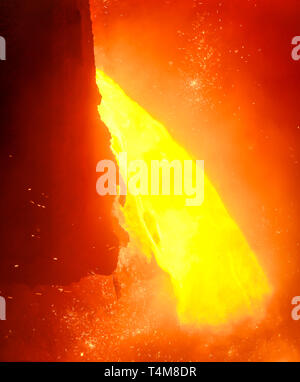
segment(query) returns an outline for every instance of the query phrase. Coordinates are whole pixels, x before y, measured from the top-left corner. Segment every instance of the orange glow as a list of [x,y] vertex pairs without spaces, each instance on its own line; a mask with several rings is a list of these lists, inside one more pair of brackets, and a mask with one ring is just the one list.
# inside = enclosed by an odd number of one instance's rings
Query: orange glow
[[[171,196],[127,195],[124,207],[120,207],[124,216],[124,227],[129,234],[131,243],[136,250],[151,258],[152,253],[161,268],[169,274],[177,300],[177,311],[181,322],[186,324],[209,325],[214,326],[236,321],[249,316],[258,316],[263,310],[266,296],[270,294],[271,288],[255,256],[239,228],[230,216],[215,189],[205,175],[204,203],[200,206],[185,206],[186,196]],[[147,163],[154,159],[159,160],[166,159],[170,161],[177,159],[182,160],[192,159],[188,153],[174,141],[162,124],[155,120],[141,107],[127,96],[117,84],[100,70],[97,70],[97,83],[103,99],[98,109],[101,117],[112,135],[111,146],[118,162],[120,152],[126,152],[129,160],[143,160]]]

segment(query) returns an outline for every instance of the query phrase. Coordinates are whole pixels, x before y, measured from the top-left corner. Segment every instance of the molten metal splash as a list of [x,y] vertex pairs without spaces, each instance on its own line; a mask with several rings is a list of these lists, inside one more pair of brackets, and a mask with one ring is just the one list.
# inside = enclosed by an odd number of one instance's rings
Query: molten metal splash
[[[255,256],[237,225],[229,215],[211,182],[205,177],[204,203],[200,206],[185,206],[185,196],[139,196],[127,195],[124,207],[120,207],[124,216],[124,227],[129,234],[131,243],[142,253],[150,258],[153,253],[158,264],[170,276],[177,300],[177,311],[181,322],[199,325],[219,325],[255,315],[261,311],[265,298],[270,292],[270,286]],[[99,112],[102,120],[108,128],[112,136],[111,147],[118,162],[120,152],[127,152],[128,161],[141,159],[149,163],[150,159],[184,160],[193,158],[174,141],[162,124],[155,120],[141,107],[127,96],[117,84],[101,71],[97,69],[97,82],[102,98]]]

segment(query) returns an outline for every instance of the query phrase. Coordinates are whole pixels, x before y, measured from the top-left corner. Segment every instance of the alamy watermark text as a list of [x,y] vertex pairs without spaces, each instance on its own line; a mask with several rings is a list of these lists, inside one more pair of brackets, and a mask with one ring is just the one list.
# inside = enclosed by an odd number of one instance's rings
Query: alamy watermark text
[[0,36],[0,60],[2,61],[6,60],[6,41],[4,37]]
[[115,163],[110,160],[102,160],[98,162],[96,171],[102,174],[97,181],[96,188],[98,194],[102,196],[107,195],[127,195],[127,192],[134,196],[143,195],[182,195],[186,196],[185,203],[188,206],[198,206],[202,204],[204,199],[204,160],[174,160],[171,162],[165,159],[145,161],[143,160],[134,160],[128,161],[126,151],[119,154],[119,173],[117,177],[117,169]]

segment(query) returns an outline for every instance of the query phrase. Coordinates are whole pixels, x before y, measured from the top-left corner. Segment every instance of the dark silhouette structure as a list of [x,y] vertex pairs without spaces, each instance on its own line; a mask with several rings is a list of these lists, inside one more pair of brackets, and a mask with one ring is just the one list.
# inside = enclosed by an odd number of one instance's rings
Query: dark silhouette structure
[[66,284],[79,279],[90,272],[109,274],[114,270],[117,258],[118,242],[113,227],[118,227],[112,216],[113,197],[101,197],[96,194],[96,163],[102,159],[113,159],[109,146],[110,136],[98,116],[97,107],[101,99],[96,86],[92,28],[88,0],[2,0],[0,4],[0,35],[5,38],[7,46],[7,60],[0,62],[1,157],[0,200],[1,219],[0,226],[0,284],[18,282],[30,285],[49,283]]

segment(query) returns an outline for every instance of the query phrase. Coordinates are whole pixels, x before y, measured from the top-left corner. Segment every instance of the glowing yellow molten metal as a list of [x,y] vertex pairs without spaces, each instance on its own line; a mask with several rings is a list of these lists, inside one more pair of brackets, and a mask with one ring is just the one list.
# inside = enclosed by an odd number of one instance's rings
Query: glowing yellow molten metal
[[[204,203],[200,206],[185,206],[185,196],[139,196],[127,195],[125,206],[121,207],[125,218],[125,228],[130,235],[130,239],[141,252],[150,258],[153,253],[159,266],[170,275],[177,301],[177,312],[182,323],[217,325],[233,321],[256,314],[260,311],[264,299],[270,290],[268,282],[255,256],[237,225],[229,215],[216,191],[209,180],[205,177]],[[143,159],[147,164],[151,159],[184,160],[193,158],[173,140],[163,125],[154,119],[141,107],[127,96],[118,85],[102,72],[97,70],[97,81],[102,97],[99,112],[102,120],[108,128],[112,136],[111,147],[118,161],[120,152],[127,152],[128,161]]]

